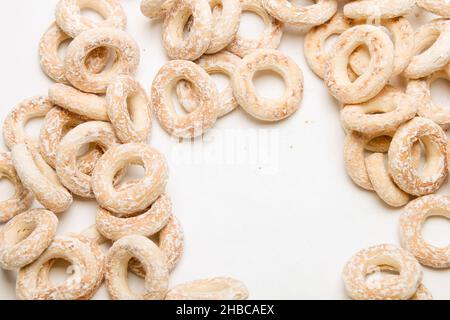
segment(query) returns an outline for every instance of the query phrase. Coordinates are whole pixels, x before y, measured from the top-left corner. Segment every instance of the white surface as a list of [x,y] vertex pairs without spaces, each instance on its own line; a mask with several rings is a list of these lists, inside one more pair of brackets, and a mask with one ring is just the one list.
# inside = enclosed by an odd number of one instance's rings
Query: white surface
[[[186,234],[186,249],[183,259],[171,278],[171,286],[191,280],[220,275],[237,277],[246,283],[253,299],[346,299],[341,279],[341,270],[347,259],[359,250],[371,245],[386,243],[398,244],[398,218],[402,210],[390,210],[372,193],[364,191],[355,186],[346,175],[342,159],[344,134],[340,126],[338,104],[330,97],[324,84],[308,68],[303,55],[303,34],[286,30],[280,48],[298,63],[305,75],[305,94],[300,110],[288,120],[275,124],[264,124],[254,120],[240,110],[218,121],[214,129],[206,135],[204,144],[196,142],[198,159],[190,163],[181,155],[192,149],[188,143],[179,144],[163,132],[156,121],[150,143],[167,155],[171,171],[168,191],[173,200],[175,213],[181,220]],[[39,39],[53,20],[53,11],[57,0],[16,0],[5,3],[0,11],[0,32],[2,43],[0,58],[0,120],[3,121],[10,109],[23,99],[38,94],[45,94],[51,82],[40,70],[37,51]],[[142,50],[141,63],[137,77],[148,90],[157,71],[167,59],[161,44],[161,22],[148,20],[139,12],[139,0],[123,0],[129,21],[128,31],[138,42]],[[237,132],[241,134],[257,134],[259,130],[266,130],[273,139],[270,149],[272,164],[278,162],[278,170],[266,162],[261,163],[245,161],[241,164],[227,164],[211,157],[211,153],[218,155],[224,150],[229,157],[251,149],[254,143],[226,147],[222,137]],[[81,231],[94,223],[96,208],[95,202],[77,199],[71,209],[60,216],[59,233]],[[438,271],[424,268],[424,282],[436,299],[450,298],[450,270]],[[433,243],[444,245],[450,242],[450,221],[443,219],[434,219],[425,226],[425,237]],[[0,271],[0,299],[11,299],[15,297],[15,272]],[[276,84],[264,77],[259,87],[266,93],[276,91]],[[95,298],[107,298],[107,292],[103,287]],[[37,132],[40,123],[32,122],[30,130]],[[444,83],[439,91],[442,95],[449,85]],[[255,25],[250,21],[246,34]],[[448,194],[448,185],[440,191]],[[263,138],[261,147],[269,146]]]

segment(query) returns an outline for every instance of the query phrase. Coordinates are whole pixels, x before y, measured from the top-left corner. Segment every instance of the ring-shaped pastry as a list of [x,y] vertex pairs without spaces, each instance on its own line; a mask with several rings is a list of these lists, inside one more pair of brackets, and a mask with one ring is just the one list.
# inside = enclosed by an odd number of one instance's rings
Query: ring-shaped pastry
[[[343,32],[339,37],[332,51],[331,57],[328,61],[326,69],[325,81],[330,90],[331,94],[342,103],[353,104],[365,102],[376,96],[385,86],[392,74],[394,59],[394,46],[389,36],[379,28],[371,25],[358,25]],[[354,82],[350,81],[348,74],[348,65],[349,57],[355,49],[362,45],[366,45],[371,55],[371,61],[366,71],[358,78]]]
[[[117,146],[106,151],[102,158],[97,163],[92,176],[92,189],[98,202],[101,207],[114,213],[120,217],[128,217],[136,213],[141,212],[147,209],[165,192],[165,188],[168,181],[168,166],[165,158],[160,152],[146,144],[134,143]],[[145,173],[143,178],[131,184],[116,189],[113,184],[113,179],[120,170],[131,164],[140,165],[144,167]]]
[[[389,158],[389,170],[396,184],[404,191],[412,195],[421,196],[433,193],[439,189],[446,178],[448,173],[447,150],[448,140],[446,134],[440,126],[427,118],[416,117],[400,127],[395,134],[392,140],[388,154]],[[426,163],[423,169],[419,171],[419,169],[415,164],[414,158],[412,155],[413,146],[419,139],[423,143],[426,154]]]
[[[217,119],[219,99],[216,85],[212,79],[204,69],[192,62],[181,60],[174,60],[168,62],[160,69],[153,82],[151,90],[152,104],[153,108],[161,126],[170,134],[182,138],[194,138],[202,135],[214,125]],[[197,101],[197,107],[191,112],[185,115],[178,115],[173,104],[171,97],[172,91],[180,80],[186,80],[192,84],[197,94],[202,99]]]
[[42,157],[37,149],[31,143],[21,143],[15,145],[12,150],[12,159],[18,175],[24,186],[32,192],[40,203],[46,208],[55,213],[61,213],[68,209],[72,203],[73,199],[72,195],[62,185],[56,173],[46,162]]
[[386,19],[390,19],[403,16],[407,16],[414,9],[416,0],[362,0],[360,1],[353,1],[345,5],[343,9],[344,14],[349,18],[354,19],[366,19],[375,20]]
[[[422,271],[420,265],[413,255],[401,248],[391,245],[379,245],[362,250],[352,257],[345,267],[343,273],[343,277],[346,290],[348,294],[352,299],[361,300],[406,300],[413,296],[417,290],[422,278]],[[400,272],[398,276],[388,277],[383,278],[372,284],[366,282],[366,275],[378,267],[388,266]]]
[[[127,18],[122,6],[118,0],[60,0],[56,7],[55,15],[58,26],[68,35],[74,38],[83,32],[95,28],[108,28],[125,29],[127,24]],[[82,15],[81,10],[83,9],[91,9],[99,13],[104,19],[103,21],[96,22]]]
[[427,266],[434,268],[450,268],[450,245],[443,247],[436,247],[425,241],[421,233],[422,226],[429,217],[434,216],[443,216],[450,220],[450,197],[443,195],[429,195],[414,200],[410,202],[400,217],[400,238],[403,247],[414,255],[421,264]]
[[[98,288],[104,274],[104,258],[101,250],[93,241],[78,235],[69,235],[65,236],[56,236],[50,245],[38,259],[31,264],[20,269],[17,276],[16,289],[17,298],[23,300],[79,300],[88,299]],[[52,285],[48,279],[48,274],[55,259],[64,259],[71,263],[74,274],[61,284],[56,285]]]
[[450,18],[450,5],[447,0],[417,0],[417,5],[425,10],[448,19]]
[[31,206],[34,198],[32,193],[24,187],[18,176],[11,157],[11,153],[0,152],[0,179],[7,178],[14,186],[14,194],[8,199],[0,202],[0,223],[4,223],[8,221],[15,216],[29,209]]
[[302,26],[306,25],[311,26],[320,25],[328,21],[337,11],[338,5],[336,0],[316,0],[315,4],[303,6],[297,6],[293,4],[288,0],[261,0],[263,6],[271,16],[284,23],[289,25]]
[[58,218],[50,211],[42,209],[35,209],[24,212],[10,220],[0,231],[0,267],[4,269],[11,270],[22,267],[31,263],[37,259],[51,243],[56,234],[56,230],[58,225]]
[[[208,1],[202,0],[176,0],[172,8],[165,17],[163,28],[163,44],[169,57],[174,60],[176,59],[189,60],[196,60],[207,51],[211,43],[213,32],[213,22],[212,13]],[[189,32],[187,36],[183,36],[183,30],[191,16],[192,22]]]
[[139,83],[131,77],[126,75],[115,78],[108,87],[106,95],[106,105],[109,118],[115,130],[117,136],[122,143],[141,142],[146,142],[150,134],[152,127],[150,101],[145,91]]
[[100,207],[97,212],[96,221],[96,229],[106,238],[115,241],[125,236],[132,235],[134,234],[149,237],[157,233],[166,226],[172,215],[172,204],[170,198],[166,195],[162,195],[154,202],[148,210],[143,213],[133,217],[125,218],[116,217],[106,210]]
[[[165,257],[159,248],[149,239],[139,235],[130,235],[122,238],[115,242],[109,251],[106,263],[106,270],[105,277],[106,285],[111,296],[115,300],[160,300],[164,298],[168,288],[169,274]],[[140,261],[146,271],[144,288],[144,292],[140,294],[136,294],[132,292],[127,284],[127,276],[128,264],[131,258],[135,258]]]
[[[303,97],[303,92],[304,80],[302,71],[293,60],[279,51],[266,49],[259,49],[248,55],[244,58],[234,74],[232,80],[232,84],[236,99],[241,107],[252,116],[263,121],[279,121],[290,116],[298,110],[301,101]],[[253,79],[256,73],[265,70],[269,70],[277,73],[282,76],[286,85],[286,89],[282,98],[276,100],[262,98],[257,93],[253,83]]]
[[[119,29],[105,28],[99,28],[86,31],[81,34],[72,41],[68,47],[64,61],[66,72],[66,78],[73,86],[82,91],[93,93],[105,93],[108,85],[116,76],[122,74],[133,75],[137,69],[140,59],[140,50],[136,42],[125,32]],[[106,47],[115,51],[116,57],[111,67],[99,73],[92,73],[86,66],[85,62],[89,54],[94,50],[101,47]]]
[[90,121],[79,125],[67,133],[61,141],[57,149],[56,164],[56,171],[63,185],[75,194],[87,198],[93,198],[94,194],[91,187],[92,181],[92,176],[80,171],[77,165],[77,156],[79,151],[84,145],[94,143],[106,150],[119,144],[120,143],[116,136],[113,128],[109,123],[98,121]]
[[264,31],[258,39],[247,39],[237,33],[234,39],[227,48],[227,50],[242,58],[256,49],[276,49],[280,44],[283,32],[282,30],[283,24],[271,16],[263,7],[260,0],[240,0],[242,12],[246,12],[246,11],[254,13],[261,17],[265,24],[265,28]]

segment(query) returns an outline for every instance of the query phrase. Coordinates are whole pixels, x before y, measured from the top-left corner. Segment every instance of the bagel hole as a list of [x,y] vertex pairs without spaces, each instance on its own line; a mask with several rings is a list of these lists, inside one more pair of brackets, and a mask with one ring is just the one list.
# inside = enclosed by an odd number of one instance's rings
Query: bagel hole
[[40,130],[43,124],[44,118],[43,116],[39,116],[39,117],[32,118],[28,120],[25,124],[25,132],[27,136],[32,137],[38,139],[40,132]]
[[298,7],[308,6],[313,5],[317,3],[317,1],[311,0],[290,0],[290,2],[293,6]]
[[193,16],[191,14],[187,19],[185,23],[184,24],[182,35],[183,35],[183,39],[185,39],[189,36],[194,20]]
[[242,13],[240,25],[238,32],[238,35],[245,39],[251,39],[255,40],[260,39],[264,31],[266,26],[264,21],[262,17],[255,12],[249,11],[244,9]]
[[254,85],[257,93],[260,97],[267,99],[272,99],[274,100],[282,98],[286,90],[286,85],[283,77],[277,73],[271,70],[263,70],[255,73],[253,80]]
[[144,178],[145,174],[145,170],[142,166],[134,164],[128,166],[123,169],[123,175],[116,185],[116,189],[119,189],[130,183],[131,183],[135,182]]
[[[130,267],[128,267],[127,278],[127,284],[130,291],[135,294],[141,294],[145,292],[145,283],[144,279],[141,278],[130,271]],[[128,266],[129,266],[131,261],[133,261],[133,263],[139,263],[139,260],[133,258],[128,262]],[[142,265],[141,268],[143,269]]]
[[214,81],[216,85],[219,92],[220,92],[227,88],[230,84],[230,80],[228,76],[222,73],[216,72],[218,73],[211,73],[210,75]]
[[0,179],[0,201],[2,202],[7,200],[13,197],[15,193],[15,188],[13,184],[8,178],[1,176]]
[[72,267],[72,264],[68,261],[64,259],[56,259],[52,260],[52,265],[49,272],[48,276],[49,282],[50,282],[52,286],[57,286],[62,284],[75,274],[76,270]]
[[445,108],[450,107],[450,83],[447,79],[439,78],[431,84],[430,89],[432,100],[435,105],[440,107],[444,107]]
[[73,39],[67,39],[59,44],[57,54],[58,52],[58,56],[61,61],[64,61],[65,56],[67,51],[67,49]]
[[104,16],[98,11],[92,8],[86,7],[82,8],[81,8],[80,12],[83,17],[87,18],[92,21],[97,22],[101,22],[105,20]]
[[429,177],[435,174],[437,169],[440,167],[440,154],[439,149],[435,142],[427,136],[425,136],[420,138],[421,144],[421,149],[420,164],[418,168],[417,167],[417,172],[420,176],[425,177]]
[[326,39],[324,43],[324,47],[325,51],[330,53],[331,52],[339,37],[339,34],[335,34],[331,35]]
[[383,135],[374,138],[367,143],[365,148],[368,156],[369,152],[367,151],[386,153],[393,138],[387,135]]
[[20,228],[14,229],[14,228],[7,231],[6,236],[6,241],[10,244],[14,245],[19,243],[29,237],[36,228],[36,223],[34,222],[25,222],[20,225]]
[[213,16],[214,19],[216,20],[220,18],[222,14],[223,10],[223,6],[222,1],[224,0],[213,0],[215,1],[210,1],[210,5]]
[[387,265],[381,265],[379,266],[375,266],[368,271],[366,275],[365,280],[367,286],[370,287],[376,286],[380,281],[385,281],[390,278],[398,277],[401,273],[395,267]]
[[[195,90],[191,82],[185,80],[181,80],[175,84],[174,88],[171,92],[171,96],[170,97],[174,111],[178,115],[183,116],[189,113],[190,108],[195,109],[198,103],[197,95],[191,90]],[[190,88],[183,91],[186,92],[186,96],[178,95],[177,90],[177,85],[182,85]],[[189,108],[185,108],[184,106],[188,107],[187,104],[189,104]]]
[[425,241],[438,248],[443,248],[447,247],[450,243],[450,212],[443,210],[435,209],[437,210],[430,211],[429,216],[426,220],[422,228],[422,235]]
[[[101,75],[108,76],[109,73],[113,73],[115,68],[116,68],[116,64],[118,60],[118,55],[116,50],[112,48],[104,47],[97,47],[90,51],[86,56],[85,61],[84,59],[84,64],[86,68],[86,72],[97,75]],[[108,50],[108,59],[107,61],[102,64],[104,64],[103,69],[95,70],[90,70],[89,65],[88,58],[93,56],[98,50],[99,48],[103,48],[104,50]],[[96,58],[99,59],[101,58]]]
[[138,92],[132,94],[127,97],[127,108],[129,116],[131,121],[134,125],[136,130],[141,130],[145,123],[143,120],[147,117],[146,111],[149,107],[145,98]]

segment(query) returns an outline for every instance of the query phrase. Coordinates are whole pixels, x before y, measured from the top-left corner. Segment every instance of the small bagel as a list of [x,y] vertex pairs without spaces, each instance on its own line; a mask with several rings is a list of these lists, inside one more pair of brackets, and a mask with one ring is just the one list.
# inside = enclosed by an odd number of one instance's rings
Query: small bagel
[[423,25],[417,29],[414,36],[415,40],[415,45],[413,51],[413,57],[410,63],[404,72],[404,77],[411,79],[417,79],[425,77],[446,67],[450,60],[450,21],[443,19],[436,19],[424,25]]
[[450,3],[446,0],[417,0],[417,5],[425,10],[448,19],[450,18]]
[[[184,233],[182,227],[178,218],[172,215],[167,224],[159,233],[150,238],[157,243],[159,248],[163,252],[166,259],[169,272],[173,271],[179,262],[182,256],[184,248]],[[131,259],[129,263],[129,270],[141,278],[145,277],[146,272],[142,265],[139,261],[135,259]],[[156,237],[158,239],[153,239]]]
[[111,125],[109,123],[98,121],[90,121],[79,125],[67,133],[61,141],[57,149],[56,162],[56,171],[63,185],[75,194],[82,197],[89,198],[93,198],[94,194],[91,187],[92,180],[91,175],[82,172],[77,165],[77,158],[78,152],[83,145],[94,143],[102,147],[103,151],[120,144]]
[[169,10],[171,9],[176,0],[142,0],[140,8],[141,8],[141,12],[147,17],[153,19],[164,18]]
[[428,266],[434,268],[450,268],[450,245],[443,247],[436,247],[430,244],[422,238],[421,230],[423,225],[428,218],[432,216],[443,216],[450,220],[450,197],[442,195],[429,195],[414,200],[410,202],[403,213],[400,218],[400,238],[403,247],[414,255],[422,265]]
[[[163,30],[163,44],[169,57],[172,59],[195,60],[204,54],[210,48],[213,32],[213,21],[211,9],[207,0],[176,0],[172,8],[167,14],[164,21]],[[188,35],[184,37],[183,34],[184,27],[191,16],[192,18],[192,24]]]
[[18,176],[11,157],[11,154],[6,152],[0,152],[0,179],[7,178],[14,186],[14,195],[8,199],[0,202],[0,223],[4,223],[8,221],[15,216],[29,209],[31,206],[34,198],[32,193],[24,187]]
[[[117,0],[60,0],[56,7],[55,15],[58,26],[68,35],[74,38],[76,37],[84,31],[96,28],[110,28],[125,29],[127,24],[127,17],[119,1]],[[91,9],[99,13],[104,19],[103,21],[97,22],[83,16],[80,10],[87,9]]]
[[439,79],[445,79],[450,82],[450,75],[443,71],[438,71],[427,77],[423,79],[417,80],[409,80],[407,88],[407,94],[411,96],[417,102],[418,108],[418,115],[432,120],[436,123],[446,128],[450,123],[450,111],[445,107],[440,106],[435,104],[432,99],[430,87],[433,82]]
[[[426,118],[416,117],[400,127],[394,136],[391,143],[389,151],[389,170],[396,184],[404,191],[412,195],[419,196],[430,194],[438,190],[446,178],[448,173],[447,154],[447,145],[448,143],[446,135],[439,125]],[[414,159],[412,155],[413,144],[420,140],[424,144],[427,160],[425,167],[420,173],[417,167],[414,163]]]
[[389,173],[387,164],[385,162],[385,157],[383,153],[374,153],[365,159],[365,164],[368,175],[372,186],[374,190],[383,201],[389,205],[393,207],[400,207],[404,206],[408,203],[410,199],[409,195],[398,188],[393,181]]
[[72,196],[62,185],[54,170],[48,165],[34,146],[28,143],[21,143],[15,145],[12,150],[12,159],[18,175],[24,186],[32,192],[40,203],[46,208],[55,213],[60,213],[66,211],[71,205],[73,200]]
[[141,142],[146,142],[150,134],[152,126],[150,108],[150,101],[145,91],[139,83],[130,76],[119,76],[112,81],[107,90],[106,99],[107,112],[114,128],[117,136],[122,143]]
[[387,85],[376,97],[366,102],[359,105],[346,105],[341,111],[341,121],[346,129],[360,132],[369,135],[375,135],[390,131],[394,131],[402,124],[416,116],[418,103],[417,100],[395,88]]
[[[58,54],[58,50],[61,44],[67,40],[71,39],[71,37],[67,35],[58,27],[56,23],[52,23],[40,40],[39,47],[39,54],[41,67],[45,74],[58,83],[68,84],[65,74],[65,68],[64,63],[60,58]],[[94,73],[98,73],[102,71],[107,64],[109,56],[109,52],[104,48],[98,48],[91,53],[86,59],[87,69]]]
[[106,210],[101,208],[98,209],[96,220],[96,228],[103,236],[110,240],[115,241],[125,236],[136,234],[149,237],[157,233],[166,226],[172,214],[172,204],[170,198],[166,195],[162,195],[156,200],[146,212],[129,218],[124,218],[116,217]]
[[[329,88],[332,95],[342,103],[353,104],[365,102],[376,96],[385,86],[392,74],[394,59],[394,47],[390,37],[378,27],[367,25],[360,25],[351,28],[342,33],[339,37],[332,51],[331,56],[327,64],[325,78],[326,83]],[[366,45],[371,55],[371,63],[366,71],[358,78],[355,81],[351,82],[348,76],[348,63],[351,53],[357,48],[362,45]]]
[[[174,60],[168,62],[160,69],[153,82],[151,90],[152,101],[152,105],[160,124],[169,134],[182,138],[192,138],[200,136],[213,127],[217,119],[219,102],[217,88],[214,82],[204,69],[192,62],[180,60]],[[185,115],[178,115],[172,102],[170,94],[180,80],[186,80],[192,84],[197,94],[201,99],[197,101],[198,105],[193,111]]]
[[[346,290],[348,294],[352,299],[359,300],[406,300],[413,296],[417,290],[422,278],[422,271],[418,262],[413,255],[401,248],[391,245],[379,245],[362,250],[352,257],[345,267],[343,273],[343,277]],[[384,278],[372,284],[366,282],[366,275],[378,267],[386,266],[391,267],[399,272],[398,276]]]
[[[17,276],[16,289],[17,298],[21,300],[78,300],[85,299],[93,295],[97,289],[103,277],[103,267],[104,259],[100,248],[93,242],[81,236],[67,235],[69,236],[56,236],[50,245],[38,259],[31,264],[20,269]],[[48,278],[48,274],[54,259],[64,259],[71,263],[75,273],[60,285],[50,285]]]
[[[129,216],[147,209],[164,193],[168,178],[168,168],[166,160],[162,154],[155,149],[145,144],[133,143],[131,144],[120,145],[106,151],[102,158],[98,161],[92,176],[92,189],[99,205],[105,209],[115,213],[118,217],[129,217]],[[117,173],[129,164],[138,164],[143,166],[145,171],[145,176],[141,179],[118,190],[113,185],[113,180]]]
[[338,12],[333,17],[333,18],[324,24],[315,27],[310,29],[305,38],[304,47],[304,52],[307,63],[314,73],[322,79],[325,77],[326,69],[326,64],[330,57],[330,53],[325,48],[325,42],[330,36],[339,35],[353,26],[353,21],[345,17],[342,13]]
[[283,24],[274,18],[264,9],[260,0],[240,0],[242,12],[248,11],[257,14],[264,22],[266,27],[262,35],[257,39],[247,39],[238,34],[237,33],[234,39],[227,48],[227,50],[242,58],[256,49],[276,49],[280,44],[283,32],[282,30]]
[[[277,50],[260,49],[255,51],[244,58],[234,74],[232,80],[233,89],[239,105],[247,112],[255,118],[266,121],[279,121],[288,117],[298,110],[301,101],[303,97],[303,88],[304,80],[302,71],[292,59]],[[253,83],[253,79],[256,73],[264,70],[271,70],[281,75],[286,83],[286,89],[282,98],[278,100],[261,98],[257,93]]]
[[165,300],[203,300],[201,301],[210,300],[246,300],[249,295],[248,289],[246,287],[241,281],[235,279],[222,277],[193,281],[179,285],[169,290],[166,296]]
[[[77,36],[70,44],[67,50],[64,62],[66,71],[66,78],[73,86],[82,91],[93,93],[105,93],[108,85],[116,76],[122,74],[133,75],[138,67],[140,59],[140,50],[136,42],[125,32],[119,29],[105,28],[99,28],[86,31]],[[106,47],[115,50],[117,56],[111,68],[100,73],[96,74],[87,69],[85,61],[90,52],[100,47]]]
[[11,270],[22,267],[31,263],[37,259],[47,248],[53,240],[56,234],[56,229],[58,225],[58,218],[50,211],[39,209],[35,209],[24,212],[10,220],[0,231],[0,267],[4,269]]
[[[401,74],[408,66],[413,56],[414,42],[414,30],[410,22],[404,17],[403,17],[380,21],[380,25],[385,27],[392,35],[394,47],[394,67],[392,77]],[[351,69],[358,75],[363,74],[370,64],[370,55],[366,49],[362,48],[359,48],[351,54],[349,62]]]
[[[213,55],[205,55],[195,62],[209,74],[218,73],[223,73],[231,79],[235,71],[242,61],[238,56],[226,51],[222,51]],[[191,112],[195,110],[199,98],[190,83],[186,81],[180,81],[177,86],[177,96],[180,103],[186,111]],[[238,104],[234,95],[231,85],[228,85],[223,91],[219,92],[219,105],[218,116],[223,117],[237,108]]]
[[3,128],[3,133],[5,144],[11,150],[15,144],[29,142],[37,146],[38,144],[37,139],[28,135],[25,131],[25,126],[27,122],[34,118],[43,117],[54,107],[47,97],[43,96],[36,96],[29,99],[26,99],[16,106],[13,109],[8,115],[5,120]]
[[363,0],[361,1],[353,1],[345,5],[343,9],[345,16],[352,19],[389,19],[409,15],[412,11],[414,9],[416,0]]
[[108,116],[106,99],[96,95],[82,92],[70,86],[62,84],[55,84],[50,87],[48,93],[50,101],[56,105],[69,111],[92,120],[105,121],[109,122],[110,120]]
[[[142,236],[136,235],[131,235],[122,238],[115,242],[109,251],[107,258],[105,280],[108,291],[114,300],[160,300],[165,297],[168,287],[169,274],[165,257],[159,248],[150,240]],[[137,258],[146,270],[144,293],[136,294],[131,291],[127,284],[127,273],[128,263],[131,258]]]
[[314,5],[298,6],[295,5],[288,0],[260,0],[263,6],[271,16],[284,23],[289,25],[302,26],[306,25],[311,26],[320,25],[328,21],[337,11],[338,5],[336,0],[316,0]]

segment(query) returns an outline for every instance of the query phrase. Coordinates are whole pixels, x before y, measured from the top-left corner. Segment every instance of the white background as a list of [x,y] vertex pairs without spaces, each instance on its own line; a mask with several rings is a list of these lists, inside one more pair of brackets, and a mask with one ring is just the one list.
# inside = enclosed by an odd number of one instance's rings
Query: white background
[[[343,163],[343,148],[344,134],[340,126],[338,105],[329,95],[325,86],[308,68],[303,55],[303,34],[293,30],[285,30],[280,49],[298,63],[305,75],[305,91],[300,110],[289,119],[275,124],[265,124],[254,120],[241,109],[218,121],[213,131],[207,135],[202,155],[222,147],[219,137],[228,130],[270,130],[278,139],[278,148],[272,149],[272,155],[279,160],[279,171],[274,173],[265,163],[223,164],[207,159],[198,163],[190,163],[176,155],[191,148],[188,143],[180,144],[172,140],[159,126],[156,119],[150,143],[166,155],[170,165],[170,182],[167,190],[173,200],[175,213],[182,222],[186,237],[185,255],[171,278],[171,286],[191,280],[215,276],[231,276],[243,280],[250,290],[252,299],[346,299],[340,273],[347,259],[361,249],[371,245],[386,243],[398,244],[398,218],[403,209],[393,210],[384,205],[375,194],[360,189],[352,183],[346,174]],[[22,100],[31,96],[46,93],[51,82],[41,71],[38,60],[38,44],[41,36],[54,19],[54,8],[57,0],[17,0],[4,3],[0,12],[0,119],[2,123],[11,108]],[[139,0],[122,0],[128,19],[128,31],[141,46],[142,57],[137,77],[148,91],[157,71],[168,59],[161,44],[161,21],[149,21],[139,12]],[[93,224],[95,220],[96,207],[95,202],[77,199],[71,209],[60,215],[59,233],[78,232]],[[436,299],[450,299],[450,270],[438,271],[424,268],[424,282]],[[424,237],[434,244],[444,246],[450,242],[450,221],[433,217],[424,226]],[[0,271],[0,299],[15,299],[15,272]],[[260,92],[269,96],[283,91],[283,84],[266,76],[258,78],[257,85]],[[256,36],[261,28],[261,21],[246,13],[243,18],[245,29],[240,33]],[[434,89],[437,101],[449,104],[448,83],[439,82]],[[36,134],[41,123],[33,120],[26,130]],[[95,298],[108,298],[106,290],[103,286]],[[1,182],[3,200],[9,185]],[[234,152],[246,151],[246,146],[235,146]],[[446,194],[450,190],[447,185],[439,192]]]

